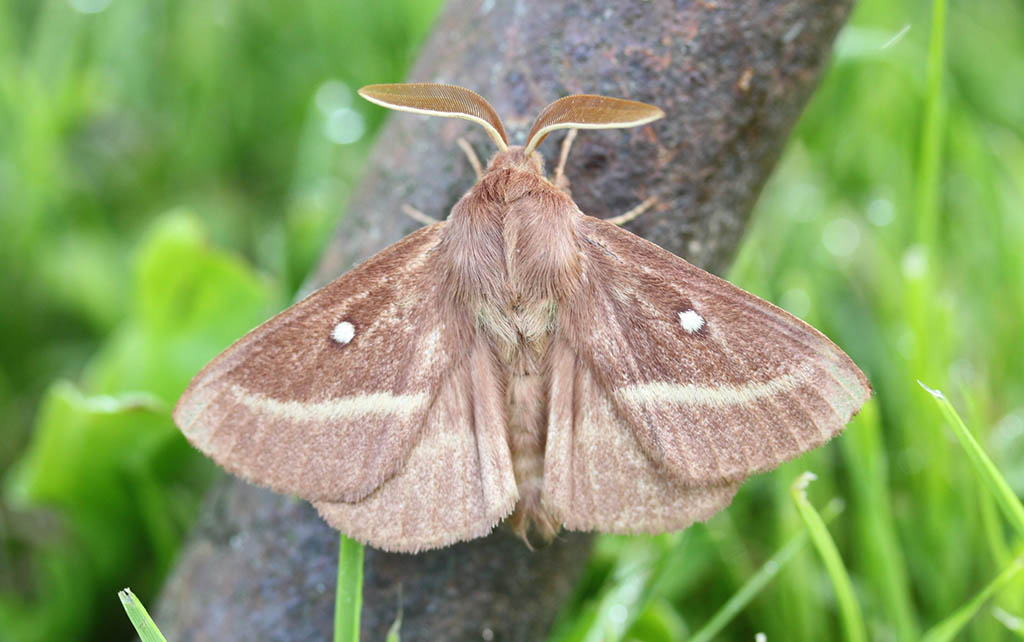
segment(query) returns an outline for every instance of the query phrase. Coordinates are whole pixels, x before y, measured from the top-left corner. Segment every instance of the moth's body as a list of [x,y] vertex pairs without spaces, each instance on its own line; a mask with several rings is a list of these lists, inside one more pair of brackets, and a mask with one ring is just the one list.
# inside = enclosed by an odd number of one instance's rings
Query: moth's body
[[742,480],[825,442],[842,429],[871,392],[865,377],[842,351],[806,323],[614,225],[583,214],[567,194],[546,178],[535,148],[548,131],[562,127],[620,127],[648,123],[664,114],[649,105],[594,96],[572,96],[554,102],[539,115],[525,148],[509,147],[500,121],[483,99],[461,88],[424,84],[375,86],[361,90],[364,97],[398,109],[467,118],[485,126],[500,149],[474,187],[454,206],[447,220],[421,228],[249,333],[204,368],[181,397],[173,417],[191,442],[229,470],[255,482],[309,499],[331,525],[360,540],[388,550],[419,551],[485,535],[504,519],[523,536],[531,525],[544,538],[563,528],[624,533],[676,531],[727,506]]
[[456,205],[444,225],[437,260],[446,266],[448,299],[464,303],[496,362],[503,393],[508,443],[520,499],[510,523],[524,537],[532,522],[543,538],[550,538],[558,529],[558,520],[544,509],[542,495],[550,374],[545,366],[558,323],[559,309],[570,304],[581,282],[583,257],[578,246],[581,236],[577,226],[582,216],[572,199],[543,176],[540,154],[525,155],[519,146],[494,156],[481,180]]

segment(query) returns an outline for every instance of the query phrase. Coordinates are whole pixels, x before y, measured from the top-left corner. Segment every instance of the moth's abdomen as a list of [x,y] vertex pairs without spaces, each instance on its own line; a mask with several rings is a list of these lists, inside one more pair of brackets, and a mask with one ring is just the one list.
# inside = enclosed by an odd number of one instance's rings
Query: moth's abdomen
[[511,374],[506,389],[506,406],[508,421],[508,439],[519,497],[515,513],[509,518],[509,526],[524,539],[527,539],[527,531],[533,526],[542,539],[550,540],[561,526],[544,508],[541,501],[543,489],[544,454],[547,433],[546,388],[543,375],[539,373]]
[[515,512],[508,520],[508,525],[524,539],[532,523],[543,539],[550,539],[560,526],[542,506],[544,455],[547,433],[547,414],[548,376],[543,364],[556,323],[557,307],[552,301],[526,301],[514,299],[501,306],[481,305],[476,313],[477,331],[487,336],[502,375],[504,394],[503,404],[506,423],[506,437],[519,496]]

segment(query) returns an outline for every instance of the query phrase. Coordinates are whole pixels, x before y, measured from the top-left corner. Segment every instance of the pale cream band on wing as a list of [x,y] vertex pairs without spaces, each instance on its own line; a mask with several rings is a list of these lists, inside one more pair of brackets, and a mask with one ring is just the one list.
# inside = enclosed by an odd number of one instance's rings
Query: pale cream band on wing
[[629,385],[619,388],[615,394],[623,400],[632,403],[666,402],[676,404],[684,404],[718,406],[738,405],[791,390],[799,386],[802,379],[797,373],[788,373],[764,382],[751,383],[743,385],[702,386],[693,384],[678,384],[662,382]]
[[372,415],[408,415],[418,411],[429,401],[426,391],[417,394],[395,395],[387,393],[377,393],[363,394],[316,402],[282,401],[249,391],[236,384],[231,388],[237,400],[255,411],[263,412],[283,418],[301,421],[318,422],[342,419],[352,419]]

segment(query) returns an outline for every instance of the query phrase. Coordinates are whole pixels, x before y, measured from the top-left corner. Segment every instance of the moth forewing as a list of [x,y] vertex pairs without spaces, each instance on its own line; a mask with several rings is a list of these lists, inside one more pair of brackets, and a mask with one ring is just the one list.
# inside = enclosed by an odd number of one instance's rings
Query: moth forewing
[[841,430],[872,392],[865,376],[837,346],[809,325],[765,301],[695,267],[659,247],[607,222],[587,217],[584,234],[595,243],[586,247],[589,289],[580,296],[587,304],[566,310],[562,320],[569,327],[595,317],[606,321],[602,333],[573,332],[575,350],[592,368],[645,452],[687,485],[707,485],[735,481],[771,468],[825,442]]
[[444,324],[454,329],[460,320],[442,316],[439,287],[423,274],[432,272],[430,252],[439,240],[442,225],[422,228],[253,330],[218,356],[195,377],[180,398],[174,411],[175,421],[192,444],[230,471],[251,481],[312,500],[359,501],[400,470],[418,438],[431,401],[453,359],[451,339],[438,330]]
[[416,231],[246,335],[201,371],[182,395],[173,417],[192,444],[229,470],[257,483],[311,500],[329,523],[357,539],[387,550],[418,551],[484,535],[511,513],[510,524],[524,535],[531,522],[545,535],[566,528],[620,532],[655,532],[684,527],[726,506],[744,478],[818,445],[839,432],[871,392],[865,377],[841,350],[804,322],[610,223],[583,215],[566,193],[545,179],[536,145],[553,129],[627,127],[654,121],[664,113],[643,103],[585,95],[555,100],[536,120],[526,148],[511,147],[493,107],[473,92],[444,84],[372,85],[359,91],[367,99],[393,109],[466,119],[483,125],[500,149],[474,187],[456,204],[447,220]]

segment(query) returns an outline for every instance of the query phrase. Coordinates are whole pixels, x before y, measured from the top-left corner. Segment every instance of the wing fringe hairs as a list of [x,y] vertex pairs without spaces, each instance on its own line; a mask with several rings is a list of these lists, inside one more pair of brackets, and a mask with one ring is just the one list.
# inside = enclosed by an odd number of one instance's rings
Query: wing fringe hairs
[[820,445],[838,433],[871,393],[866,377],[837,346],[801,320],[614,225],[582,214],[565,191],[544,177],[542,159],[533,150],[549,132],[562,128],[603,128],[640,126],[664,116],[655,106],[599,96],[565,96],[541,112],[525,147],[508,146],[504,128],[487,101],[459,87],[422,84],[369,86],[359,92],[373,102],[404,111],[461,118],[485,126],[499,150],[476,185],[454,206],[447,220],[419,229],[249,333],[206,366],[190,384],[175,409],[174,419],[192,443],[228,470],[250,481],[311,500],[328,523],[357,539],[382,549],[414,552],[483,536],[504,519],[526,539],[530,524],[545,539],[561,528],[625,533],[676,530],[708,517],[729,503],[743,479]]

